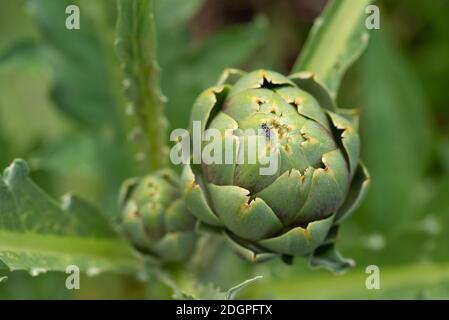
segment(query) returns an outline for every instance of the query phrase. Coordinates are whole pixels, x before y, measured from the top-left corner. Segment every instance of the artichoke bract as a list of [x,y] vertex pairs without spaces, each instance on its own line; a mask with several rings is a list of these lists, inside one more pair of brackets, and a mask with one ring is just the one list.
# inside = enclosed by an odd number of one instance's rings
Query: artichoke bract
[[119,224],[123,233],[131,242],[137,250],[158,260],[165,262],[174,262],[181,261],[189,257],[195,248],[196,238],[195,227],[196,219],[189,212],[181,197],[179,180],[170,170],[162,170],[141,178],[133,178],[126,181],[121,189],[120,204],[122,211]]
[[222,232],[234,250],[241,256],[256,263],[280,255],[290,261],[293,256],[309,256],[312,266],[323,266],[340,272],[353,263],[349,260],[343,259],[336,250],[334,244],[339,223],[355,210],[365,194],[369,180],[368,173],[359,160],[358,111],[337,109],[327,90],[310,73],[302,72],[287,77],[273,71],[261,70],[248,73],[234,69],[227,69],[217,85],[204,91],[197,99],[192,109],[191,122],[200,121],[203,130],[214,128],[223,133],[223,140],[234,140],[238,150],[242,136],[224,133],[248,129],[270,129],[270,135],[277,134],[277,148],[272,148],[270,152],[275,152],[279,165],[274,174],[260,175],[261,164],[236,163],[186,164],[182,176],[184,197],[187,207],[207,229]]

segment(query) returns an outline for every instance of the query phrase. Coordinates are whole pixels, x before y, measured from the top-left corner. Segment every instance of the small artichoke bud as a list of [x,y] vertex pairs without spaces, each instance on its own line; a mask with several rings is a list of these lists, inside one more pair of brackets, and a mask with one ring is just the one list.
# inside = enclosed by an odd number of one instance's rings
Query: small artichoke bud
[[196,241],[195,226],[196,219],[190,213],[180,195],[180,189],[179,182],[174,174],[168,170],[162,170],[141,178],[130,179],[123,184],[120,199],[121,210],[120,227],[124,234],[131,242],[138,251],[163,261],[170,262],[176,262],[184,260],[190,256],[194,250]]
[[185,166],[182,179],[184,199],[189,210],[205,225],[221,229],[231,246],[240,256],[255,262],[279,255],[289,262],[293,256],[307,256],[313,266],[324,266],[339,272],[352,263],[342,259],[333,246],[339,223],[357,207],[366,192],[369,179],[367,171],[359,161],[360,141],[357,131],[357,113],[337,109],[327,90],[309,73],[298,73],[287,77],[275,72],[260,70],[248,73],[232,69],[226,71],[217,86],[207,89],[197,99],[192,110],[191,121],[200,121],[203,130],[214,129],[222,132],[223,145],[232,139],[239,150],[235,153],[246,155],[248,143],[244,143],[249,136],[231,133],[240,130],[252,129],[257,135],[273,141],[269,150],[278,162],[277,168],[271,174],[261,174],[261,169],[265,164],[258,160],[254,163],[232,162],[189,164]]

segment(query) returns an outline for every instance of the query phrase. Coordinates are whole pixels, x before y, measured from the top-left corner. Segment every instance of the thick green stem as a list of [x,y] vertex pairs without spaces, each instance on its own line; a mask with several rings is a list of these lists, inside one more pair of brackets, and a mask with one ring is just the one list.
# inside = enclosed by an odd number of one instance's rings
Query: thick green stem
[[136,140],[141,142],[145,157],[149,161],[152,171],[165,166],[167,161],[166,130],[167,123],[163,113],[163,107],[164,103],[159,84],[159,70],[156,58],[156,38],[153,13],[153,0],[118,0],[117,49],[124,73],[123,83],[130,103],[129,109],[135,116],[139,127],[133,135]]
[[368,16],[366,9],[372,0],[331,0],[326,7],[321,16],[317,18],[301,53],[292,69],[292,73],[296,72],[305,71],[311,72],[315,74],[318,80],[322,82],[329,90],[334,99],[335,98],[342,77],[349,66],[358,58],[365,48],[368,42],[368,33],[365,24],[365,20]]

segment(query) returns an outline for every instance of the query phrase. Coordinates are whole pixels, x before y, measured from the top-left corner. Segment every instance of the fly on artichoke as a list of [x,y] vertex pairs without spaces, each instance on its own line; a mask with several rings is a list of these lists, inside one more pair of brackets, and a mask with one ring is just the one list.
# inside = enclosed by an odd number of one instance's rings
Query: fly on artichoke
[[195,219],[188,211],[181,197],[179,181],[175,175],[169,170],[162,170],[153,174],[140,178],[128,179],[122,188],[120,199],[122,211],[119,224],[123,233],[131,242],[138,251],[164,262],[174,262],[181,261],[189,257],[195,248],[196,237],[195,230]]
[[[294,256],[307,256],[313,266],[323,266],[336,271],[343,271],[351,262],[340,257],[334,246],[338,226],[341,221],[356,209],[365,194],[369,180],[368,173],[359,160],[360,142],[358,132],[358,112],[337,109],[327,90],[309,73],[302,72],[287,77],[275,72],[262,70],[246,73],[230,68],[224,74],[217,85],[204,91],[197,99],[192,110],[191,121],[201,121],[202,130],[213,128],[224,132],[252,129],[256,131],[261,129],[276,135],[277,147],[271,151],[276,153],[279,165],[275,173],[270,175],[260,175],[260,163],[189,164],[185,166],[182,179],[184,198],[188,208],[208,229],[222,232],[234,250],[241,256],[253,262],[262,261],[278,255],[289,260]],[[223,140],[232,139],[239,147],[240,135],[223,134]]]

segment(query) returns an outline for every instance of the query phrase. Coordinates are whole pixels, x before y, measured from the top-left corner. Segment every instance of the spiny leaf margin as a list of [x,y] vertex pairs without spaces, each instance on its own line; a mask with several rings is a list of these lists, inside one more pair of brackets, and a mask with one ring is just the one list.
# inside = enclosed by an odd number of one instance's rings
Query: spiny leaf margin
[[[80,199],[72,196],[67,196],[61,205],[36,185],[29,177],[29,169],[25,161],[19,159],[14,161],[0,177],[0,266],[7,267],[10,271],[19,270],[25,270],[34,275],[49,271],[65,271],[68,265],[75,265],[92,276],[104,271],[111,271],[123,273],[138,273],[141,269],[141,262],[136,257],[126,242],[120,239],[109,225],[105,217],[88,204]],[[79,210],[84,208],[85,212]]]

